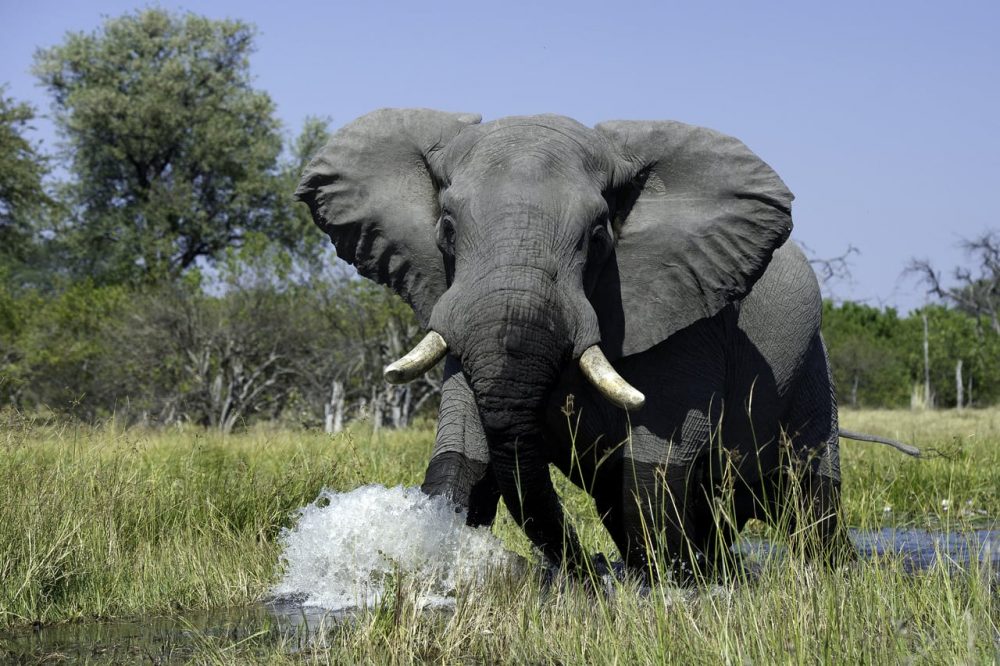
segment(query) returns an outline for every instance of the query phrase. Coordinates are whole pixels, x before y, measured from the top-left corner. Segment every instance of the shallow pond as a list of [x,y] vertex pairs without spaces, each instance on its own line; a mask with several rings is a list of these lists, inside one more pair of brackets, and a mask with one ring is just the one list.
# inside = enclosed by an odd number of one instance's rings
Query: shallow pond
[[243,641],[251,639],[263,650],[280,647],[282,651],[293,652],[307,647],[310,639],[343,622],[346,613],[299,605],[267,603],[248,607],[186,612],[181,615],[123,619],[106,622],[88,622],[31,628],[0,635],[0,657],[61,660],[73,663],[79,661],[125,663],[139,662],[158,663],[187,662],[193,655],[225,650]]
[[[186,613],[182,615],[57,625],[0,633],[0,658],[104,662],[148,661],[154,663],[186,662],[195,654],[221,653],[250,638],[263,654],[277,650],[290,653],[310,648],[315,641],[351,617],[351,610],[335,610],[289,602],[270,602],[250,607]],[[907,571],[918,572],[940,563],[946,566],[960,568],[978,560],[1000,577],[1000,529],[984,529],[966,532],[950,532],[887,528],[876,531],[851,530],[851,536],[862,558],[898,557]],[[781,558],[781,548],[764,541],[742,541],[738,549],[749,559],[762,559],[772,555]]]

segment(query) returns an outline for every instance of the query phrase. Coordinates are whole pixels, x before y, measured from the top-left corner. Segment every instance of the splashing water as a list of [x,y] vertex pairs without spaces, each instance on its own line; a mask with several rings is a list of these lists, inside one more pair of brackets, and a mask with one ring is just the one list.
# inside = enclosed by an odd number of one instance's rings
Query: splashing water
[[284,576],[272,592],[277,600],[293,600],[305,606],[318,606],[332,611],[377,604],[390,580],[401,577],[419,586],[422,593],[418,601],[422,606],[447,606],[452,604],[457,586],[464,584],[482,584],[490,572],[509,570],[518,565],[520,558],[505,549],[488,528],[472,528],[465,525],[465,514],[443,497],[429,497],[416,488],[369,485],[344,493],[323,489],[316,501],[300,509],[297,525],[282,532]]

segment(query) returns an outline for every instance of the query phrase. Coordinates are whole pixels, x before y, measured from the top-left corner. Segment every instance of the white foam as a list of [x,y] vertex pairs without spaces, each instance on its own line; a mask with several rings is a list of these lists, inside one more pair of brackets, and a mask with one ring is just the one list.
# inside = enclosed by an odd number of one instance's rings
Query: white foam
[[512,568],[518,561],[487,528],[471,528],[465,525],[465,514],[456,512],[454,505],[442,497],[429,497],[416,488],[369,485],[344,493],[323,490],[317,500],[301,509],[296,525],[281,534],[283,577],[272,593],[279,599],[293,599],[305,605],[340,610],[377,603],[388,581],[398,576],[421,589],[421,602],[426,605],[448,605],[453,599],[457,587],[465,583],[481,584],[490,572]]

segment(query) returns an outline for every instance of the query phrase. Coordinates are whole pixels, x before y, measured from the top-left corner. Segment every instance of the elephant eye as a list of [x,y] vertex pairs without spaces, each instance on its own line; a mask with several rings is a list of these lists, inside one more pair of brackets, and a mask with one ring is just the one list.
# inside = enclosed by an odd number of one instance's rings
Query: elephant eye
[[588,246],[588,259],[589,263],[602,262],[608,255],[613,244],[611,236],[610,227],[607,218],[601,218],[592,225],[590,232],[590,240]]
[[608,218],[600,218],[591,228],[591,242],[597,241],[600,242],[611,241],[610,223]]
[[594,222],[589,231],[589,236],[586,253],[587,257],[583,277],[585,290],[588,295],[593,291],[602,268],[613,251],[613,242],[611,234],[611,226],[607,217],[602,217]]
[[455,236],[455,227],[454,222],[449,214],[444,213],[439,220],[437,231],[437,243],[440,250],[449,257],[454,256]]

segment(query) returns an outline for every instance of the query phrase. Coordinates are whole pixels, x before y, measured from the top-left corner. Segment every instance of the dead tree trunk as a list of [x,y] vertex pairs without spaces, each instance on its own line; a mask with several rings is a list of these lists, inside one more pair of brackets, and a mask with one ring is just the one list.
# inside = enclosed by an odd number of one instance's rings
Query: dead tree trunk
[[931,391],[929,356],[929,330],[927,314],[922,312],[923,334],[924,379],[924,392],[925,404],[927,408],[934,408],[934,398]]
[[412,413],[412,397],[413,391],[412,386],[408,384],[404,387],[402,408],[401,415],[401,421],[399,427],[406,427],[409,425]]
[[376,386],[373,386],[371,390],[371,404],[373,431],[377,432],[381,429],[383,416],[382,411],[382,401],[383,397],[378,391]]
[[325,432],[328,434],[336,434],[342,431],[343,427],[344,405],[345,399],[343,383],[338,380],[334,380],[331,385],[330,400],[324,405],[325,417]]
[[408,425],[411,405],[411,388],[409,384],[404,386],[392,387],[387,386],[387,389],[385,393],[388,397],[388,402],[391,424],[394,429],[399,429],[404,428]]
[[955,374],[956,384],[956,407],[960,412],[963,408],[963,389],[964,389],[962,377],[962,370],[963,362],[960,358],[956,364]]

